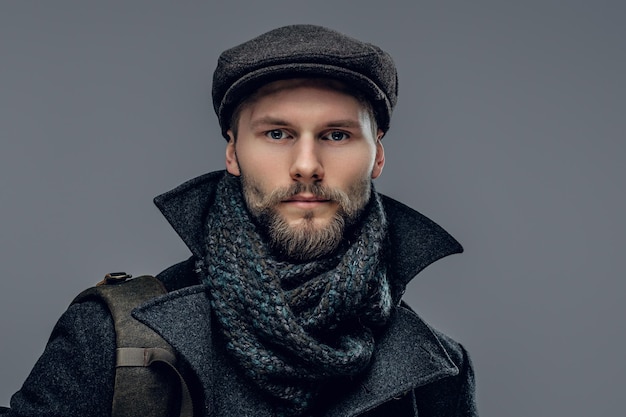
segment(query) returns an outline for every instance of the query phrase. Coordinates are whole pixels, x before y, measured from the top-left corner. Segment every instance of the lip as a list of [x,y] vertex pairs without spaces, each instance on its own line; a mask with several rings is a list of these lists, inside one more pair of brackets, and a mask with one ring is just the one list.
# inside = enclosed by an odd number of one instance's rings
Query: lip
[[311,207],[325,203],[329,203],[331,200],[320,197],[313,195],[295,195],[281,202],[301,207]]
[[291,197],[287,199],[283,200],[283,202],[326,202],[330,201],[330,200],[317,196],[313,195],[299,194]]

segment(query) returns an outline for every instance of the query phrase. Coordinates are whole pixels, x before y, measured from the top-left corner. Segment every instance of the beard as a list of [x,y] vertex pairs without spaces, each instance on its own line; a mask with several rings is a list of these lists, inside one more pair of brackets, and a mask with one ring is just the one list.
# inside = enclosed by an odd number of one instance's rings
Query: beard
[[[241,172],[242,191],[249,211],[261,230],[268,238],[268,242],[271,250],[282,258],[298,261],[308,261],[321,258],[331,254],[340,246],[347,232],[357,221],[371,197],[371,182],[369,178],[364,178],[358,181],[345,191],[337,188],[331,188],[318,184],[304,184],[298,182],[289,187],[279,188],[267,193],[262,190],[259,183]],[[319,198],[333,202],[337,204],[337,209],[332,218],[324,225],[316,225],[314,212],[310,210],[303,212],[302,221],[296,225],[292,225],[279,213],[277,208],[280,203],[300,193],[309,193]]]

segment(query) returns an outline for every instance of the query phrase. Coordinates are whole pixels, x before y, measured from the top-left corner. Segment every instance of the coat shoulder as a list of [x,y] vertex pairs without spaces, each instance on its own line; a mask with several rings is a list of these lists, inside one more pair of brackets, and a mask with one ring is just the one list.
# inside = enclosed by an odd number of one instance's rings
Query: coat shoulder
[[[88,415],[109,416],[113,392],[115,352],[115,336],[113,322],[105,306],[95,301],[84,301],[70,306],[58,321],[42,355],[37,362],[21,388],[11,399],[11,410],[4,410],[6,417],[21,416],[63,415],[70,417],[76,417]],[[98,396],[93,396],[93,392],[98,392]]]
[[438,416],[473,417],[478,416],[477,407],[475,399],[475,380],[473,368],[469,354],[463,345],[442,332],[431,328],[434,334],[459,370],[458,375],[445,378],[418,388],[415,391],[416,402],[421,416]]
[[466,363],[469,359],[467,352],[463,345],[446,334],[437,329],[431,327],[432,332],[437,338],[456,366],[461,370],[462,370]]

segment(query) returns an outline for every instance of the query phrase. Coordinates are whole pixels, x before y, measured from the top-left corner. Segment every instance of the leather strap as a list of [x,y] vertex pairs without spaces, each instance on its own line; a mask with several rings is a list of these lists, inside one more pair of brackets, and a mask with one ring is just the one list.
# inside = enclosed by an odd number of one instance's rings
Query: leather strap
[[117,348],[116,353],[116,367],[148,367],[157,362],[164,364],[178,377],[181,389],[181,394],[180,417],[193,417],[193,406],[191,396],[187,385],[184,379],[176,367],[176,356],[168,350],[160,348]]

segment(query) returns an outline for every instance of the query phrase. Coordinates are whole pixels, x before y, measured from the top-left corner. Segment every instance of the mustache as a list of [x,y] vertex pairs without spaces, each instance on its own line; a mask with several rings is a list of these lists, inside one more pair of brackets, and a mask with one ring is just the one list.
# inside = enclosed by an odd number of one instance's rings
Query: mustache
[[313,195],[316,198],[337,202],[340,206],[345,207],[350,205],[350,199],[348,194],[341,190],[333,188],[330,188],[320,184],[307,184],[298,182],[288,187],[278,188],[267,194],[255,205],[259,208],[262,209],[273,207],[285,200],[290,199],[296,195],[305,193]]

